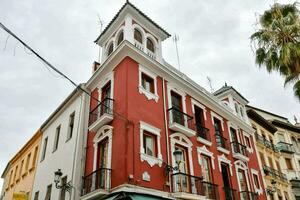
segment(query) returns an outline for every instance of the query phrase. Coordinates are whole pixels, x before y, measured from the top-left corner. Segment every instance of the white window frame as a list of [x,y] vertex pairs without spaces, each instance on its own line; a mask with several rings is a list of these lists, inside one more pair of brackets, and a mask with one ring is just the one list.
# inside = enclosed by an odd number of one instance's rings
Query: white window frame
[[213,126],[214,124],[214,118],[218,119],[219,121],[220,119],[222,130],[223,132],[224,130],[224,122],[223,117],[219,116],[219,115],[212,111],[211,112],[211,118]]
[[[152,99],[156,102],[158,102],[159,97],[157,91],[157,78],[158,76],[154,73],[149,70],[143,66],[141,65],[139,65],[139,88],[138,86],[139,92],[140,94],[144,94],[147,98],[148,100],[152,100]],[[142,74],[144,74],[148,76],[154,80],[154,93],[152,93],[148,91],[143,87],[142,82]]]
[[247,185],[247,190],[250,191],[251,191],[249,178],[248,173],[249,169],[248,168],[242,161],[238,160],[234,162],[235,166],[237,179],[238,183],[239,190],[241,193],[241,188],[240,181],[238,175],[238,173],[239,169],[243,170],[245,174]]
[[226,157],[223,153],[222,155],[219,155],[218,157],[219,171],[222,172],[221,165],[222,162],[228,164],[231,177],[232,176],[233,176],[232,166],[231,161],[227,158]]
[[[102,97],[102,89],[109,81],[111,85],[111,94],[110,98],[113,99],[114,91],[114,73],[113,71],[105,75],[101,82],[98,84],[96,88],[98,88],[98,95],[99,99],[97,100],[101,101]],[[111,106],[113,111],[113,104]]]
[[210,157],[213,171],[215,168],[215,163],[214,163],[215,161],[214,160],[215,158],[212,152],[207,149],[205,145],[201,147],[197,147],[198,159],[199,164],[202,168],[202,160],[201,155],[204,155]]
[[[156,164],[160,167],[162,166],[163,161],[161,152],[160,137],[161,137],[160,134],[161,130],[145,122],[141,121],[140,122],[140,157],[142,162],[145,161],[152,167]],[[144,131],[146,131],[156,136],[156,142],[155,140],[157,147],[157,156],[152,156],[148,155],[145,153],[143,136],[144,136]]]
[[195,114],[195,110],[194,106],[196,106],[202,109],[203,111],[203,115],[205,122],[207,119],[207,115],[206,111],[207,113],[206,107],[197,101],[193,99],[191,99],[192,105],[192,110],[193,114]]
[[[260,184],[262,184],[260,180],[259,173],[260,172],[254,169],[251,169],[251,171],[252,179],[255,191],[257,193],[260,195],[263,194],[262,185]],[[255,184],[254,175],[256,175],[258,177],[259,187],[258,189]]]

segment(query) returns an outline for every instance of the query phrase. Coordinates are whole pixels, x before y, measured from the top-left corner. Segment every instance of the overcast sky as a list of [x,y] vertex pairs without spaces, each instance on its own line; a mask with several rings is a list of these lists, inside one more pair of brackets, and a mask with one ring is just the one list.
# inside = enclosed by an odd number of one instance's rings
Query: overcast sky
[[[207,77],[211,77],[213,89],[218,89],[226,82],[234,87],[249,100],[250,104],[292,119],[295,114],[300,118],[300,104],[293,95],[291,87],[283,89],[283,79],[275,73],[269,74],[264,70],[255,66],[253,52],[251,51],[249,37],[254,30],[254,26],[258,14],[269,8],[273,0],[165,0],[130,0],[141,10],[170,33],[179,35],[179,51],[181,62],[181,70],[205,88],[209,88]],[[98,48],[93,42],[99,34],[100,29],[97,14],[101,17],[106,26],[126,0],[74,0],[70,1],[62,0],[0,0],[0,21],[9,28],[57,67],[78,83],[87,81],[91,75],[91,65],[93,61],[97,60]],[[57,76],[54,72],[50,73],[38,59],[24,51],[23,47],[10,37],[5,46],[8,34],[0,29],[0,164],[0,172],[2,173],[8,161],[25,143],[35,132],[45,120],[73,89],[67,81]],[[175,46],[172,39],[167,39],[163,44],[163,56],[170,63],[177,67]],[[287,0],[278,2],[293,2]]]

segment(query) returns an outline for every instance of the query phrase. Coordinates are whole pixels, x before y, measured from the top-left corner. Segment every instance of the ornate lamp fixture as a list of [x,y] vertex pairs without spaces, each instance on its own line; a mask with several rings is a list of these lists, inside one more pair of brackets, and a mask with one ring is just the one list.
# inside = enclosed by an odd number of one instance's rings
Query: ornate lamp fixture
[[73,185],[72,187],[71,182],[66,183],[62,183],[61,178],[63,174],[61,171],[61,169],[58,169],[58,170],[54,172],[54,179],[55,187],[58,189],[62,189],[70,193],[72,188],[73,188]]

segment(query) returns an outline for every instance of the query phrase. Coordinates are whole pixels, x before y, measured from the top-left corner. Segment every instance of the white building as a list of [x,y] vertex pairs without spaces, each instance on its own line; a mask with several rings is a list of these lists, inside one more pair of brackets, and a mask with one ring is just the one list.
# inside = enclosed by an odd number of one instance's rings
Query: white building
[[[79,199],[81,184],[81,172],[84,166],[82,159],[83,157],[83,146],[86,142],[85,140],[86,130],[85,123],[86,119],[84,114],[86,109],[86,96],[80,89],[76,88],[44,123],[41,127],[42,133],[41,151],[40,151],[33,189],[32,200],[42,199],[49,200]],[[73,187],[70,193],[56,188],[54,181],[54,172],[59,169],[61,169],[62,173],[62,182],[69,182]]]

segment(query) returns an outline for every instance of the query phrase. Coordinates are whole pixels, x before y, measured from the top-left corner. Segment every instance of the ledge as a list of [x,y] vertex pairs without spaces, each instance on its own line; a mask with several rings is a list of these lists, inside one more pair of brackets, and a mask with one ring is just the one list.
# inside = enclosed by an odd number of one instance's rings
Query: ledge
[[147,98],[149,100],[155,100],[155,102],[158,102],[159,96],[156,94],[152,94],[154,93],[149,92],[146,90],[141,86],[139,86],[139,92],[140,94],[144,94]]
[[205,139],[201,137],[197,137],[197,141],[203,144],[208,146],[212,146],[212,142]]
[[148,164],[152,167],[156,164],[160,167],[162,166],[163,160],[161,159],[161,155],[159,155],[159,158],[152,156],[146,155],[148,154],[140,153],[141,160],[142,162],[144,161],[148,162]]
[[230,153],[230,151],[222,147],[217,147],[217,150],[225,154],[229,155]]

